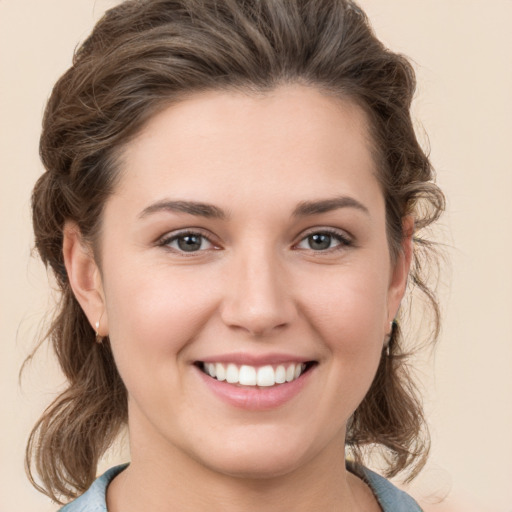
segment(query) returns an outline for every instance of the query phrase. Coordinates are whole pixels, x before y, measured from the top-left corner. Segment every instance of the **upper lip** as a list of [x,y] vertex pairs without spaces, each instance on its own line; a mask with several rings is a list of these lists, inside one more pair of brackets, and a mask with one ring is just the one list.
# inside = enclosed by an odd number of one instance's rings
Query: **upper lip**
[[313,361],[313,359],[292,354],[278,353],[259,354],[237,353],[231,353],[227,354],[220,354],[199,359],[195,362],[212,363],[219,363],[255,366],[275,365],[289,363],[304,363]]

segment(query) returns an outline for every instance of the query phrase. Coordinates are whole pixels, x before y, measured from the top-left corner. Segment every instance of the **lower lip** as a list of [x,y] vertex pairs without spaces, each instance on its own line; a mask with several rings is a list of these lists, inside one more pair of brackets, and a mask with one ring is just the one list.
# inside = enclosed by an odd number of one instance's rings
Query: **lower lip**
[[292,400],[303,388],[309,379],[315,368],[311,368],[296,379],[290,382],[267,387],[247,386],[239,386],[230,384],[225,381],[220,381],[207,375],[196,367],[200,377],[209,389],[224,402],[235,407],[248,410],[267,410],[277,408]]

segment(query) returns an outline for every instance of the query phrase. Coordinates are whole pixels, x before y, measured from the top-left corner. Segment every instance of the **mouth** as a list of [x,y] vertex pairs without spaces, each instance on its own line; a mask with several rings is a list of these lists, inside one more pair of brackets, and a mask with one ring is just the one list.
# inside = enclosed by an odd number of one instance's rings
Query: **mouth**
[[280,386],[294,381],[298,379],[316,365],[316,361],[298,362],[292,362],[284,364],[256,366],[246,365],[239,365],[232,363],[210,362],[197,361],[195,364],[203,373],[215,380],[242,387],[264,387],[266,388]]

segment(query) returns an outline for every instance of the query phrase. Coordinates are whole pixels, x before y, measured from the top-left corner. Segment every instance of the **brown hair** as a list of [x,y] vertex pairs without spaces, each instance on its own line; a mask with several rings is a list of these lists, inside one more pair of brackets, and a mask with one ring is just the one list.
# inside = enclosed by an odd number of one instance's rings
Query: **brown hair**
[[[355,102],[367,112],[385,199],[390,250],[396,256],[403,238],[402,219],[412,213],[417,228],[424,228],[436,220],[444,206],[443,195],[433,182],[432,166],[416,139],[409,111],[415,87],[414,72],[405,58],[386,49],[374,35],[362,10],[350,0],[129,0],[108,11],[75,54],[73,64],[55,85],[45,112],[40,150],[46,172],[40,177],[33,191],[33,220],[37,249],[45,265],[51,267],[63,296],[48,335],[69,384],[44,413],[32,431],[27,448],[27,466],[32,483],[55,500],[71,498],[85,491],[94,479],[98,461],[127,420],[127,394],[115,366],[108,340],[101,345],[95,343],[95,334],[72,293],[65,270],[62,251],[64,221],[73,220],[98,255],[96,240],[101,224],[103,206],[115,186],[119,171],[116,158],[122,148],[162,106],[195,92],[215,89],[267,91],[283,83],[303,83]],[[387,475],[393,475],[407,468],[412,476],[423,466],[428,450],[428,437],[424,424],[422,408],[407,368],[410,349],[406,348],[396,325],[370,390],[354,414],[348,427],[347,442],[357,460],[361,460],[367,447],[380,446],[387,455]],[[436,338],[439,326],[439,310],[433,293],[422,278],[422,254],[430,245],[416,234],[414,260],[409,284],[425,294],[433,312],[432,340]],[[36,484],[32,468],[39,474],[42,484]]]

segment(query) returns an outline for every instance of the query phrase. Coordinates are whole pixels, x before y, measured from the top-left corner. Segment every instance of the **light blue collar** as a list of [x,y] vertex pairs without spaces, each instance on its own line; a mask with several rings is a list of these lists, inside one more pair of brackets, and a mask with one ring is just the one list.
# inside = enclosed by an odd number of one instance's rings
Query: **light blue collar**
[[116,476],[128,466],[128,464],[124,464],[111,468],[95,480],[91,486],[85,493],[75,500],[61,508],[59,512],[107,512],[106,499],[106,491],[109,484],[114,478]]

